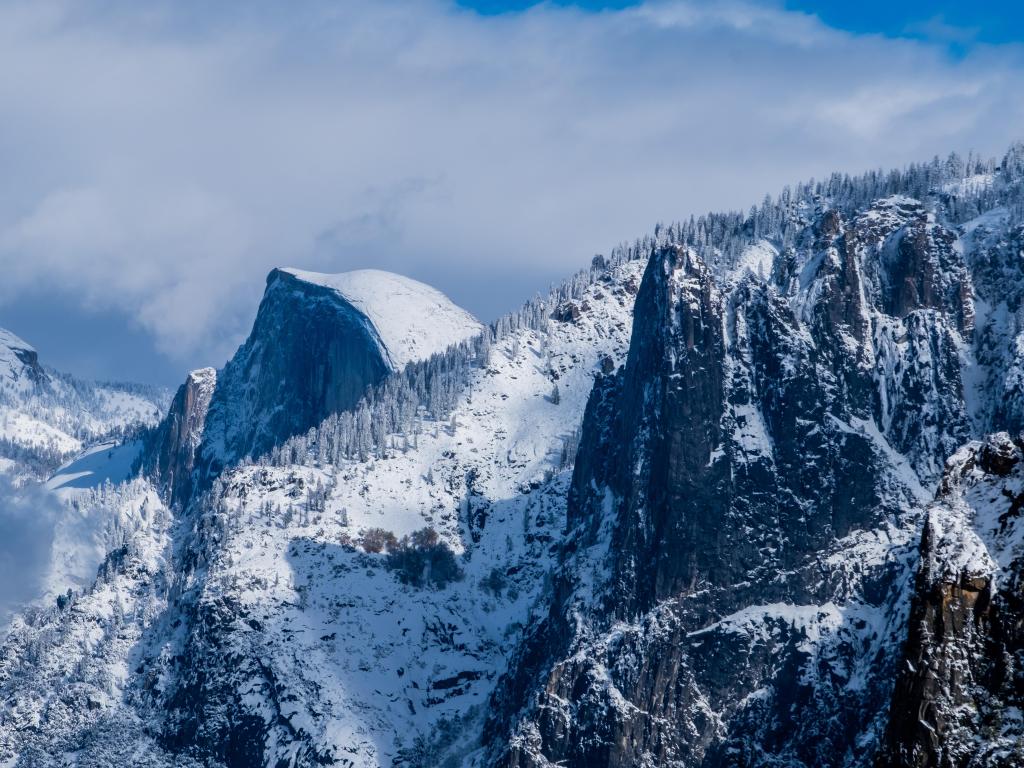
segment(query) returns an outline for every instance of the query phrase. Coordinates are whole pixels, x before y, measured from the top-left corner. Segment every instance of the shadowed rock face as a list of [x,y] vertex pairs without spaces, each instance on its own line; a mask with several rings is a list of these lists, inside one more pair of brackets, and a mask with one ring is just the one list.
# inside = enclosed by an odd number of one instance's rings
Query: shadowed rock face
[[209,374],[210,385],[199,402],[192,399],[193,383],[183,386],[174,408],[149,446],[143,465],[157,470],[163,487],[171,500],[185,505],[195,492],[204,490],[224,469],[247,457],[257,459],[292,437],[318,425],[331,414],[353,409],[372,387],[410,362],[427,358],[480,332],[481,324],[435,289],[407,278],[371,269],[332,275],[277,268],[271,272],[250,336],[220,372]]
[[944,309],[949,310],[959,329],[969,335],[974,326],[974,313],[972,300],[973,286],[962,259],[953,247],[956,237],[955,233],[935,223],[934,217],[925,212],[921,205],[915,201],[892,202],[890,206],[907,219],[904,225],[888,236],[884,247],[882,264],[886,272],[883,282],[884,306],[889,314],[902,317],[918,309]]
[[367,390],[391,371],[382,344],[370,321],[335,290],[301,280],[287,272],[275,269],[268,277],[266,290],[249,337],[221,373],[211,404],[199,461],[204,477],[215,476],[223,466],[245,456],[259,456],[287,439],[321,422],[330,413],[354,407]]
[[196,490],[202,490],[227,466],[247,456],[258,457],[284,441],[320,423],[329,414],[354,407],[367,390],[391,372],[386,351],[369,319],[335,290],[300,279],[286,271],[274,270],[267,277],[267,286],[250,336],[219,374],[210,369],[192,375],[179,390],[171,410],[147,448],[143,465],[155,471],[169,499],[184,506]]
[[[864,765],[872,759],[885,721],[898,659],[891,651],[903,638],[918,528],[927,494],[920,485],[937,479],[945,458],[969,436],[959,352],[973,328],[972,283],[951,235],[913,202],[888,200],[853,220],[828,210],[777,258],[770,280],[734,275],[704,263],[692,250],[671,247],[653,255],[637,298],[630,354],[622,371],[599,379],[587,409],[568,505],[569,534],[549,616],[531,636],[497,694],[489,734],[494,763],[509,766],[611,766]],[[885,558],[858,549],[866,539],[884,539]]]
[[165,491],[166,496],[172,503],[183,504],[188,500],[192,487],[192,475],[195,465],[196,453],[201,443],[210,404],[217,382],[217,375],[215,369],[207,368],[191,372],[186,381],[178,390],[166,416],[145,445],[143,470],[155,479]]
[[1024,560],[1018,545],[1024,536],[1024,469],[1021,443],[1002,433],[965,447],[950,460],[940,493],[925,527],[908,633],[894,695],[885,745],[876,765],[921,768],[955,768],[970,766],[1019,766],[1024,758],[1024,727],[1019,714],[1024,703],[1024,598],[1021,591]]

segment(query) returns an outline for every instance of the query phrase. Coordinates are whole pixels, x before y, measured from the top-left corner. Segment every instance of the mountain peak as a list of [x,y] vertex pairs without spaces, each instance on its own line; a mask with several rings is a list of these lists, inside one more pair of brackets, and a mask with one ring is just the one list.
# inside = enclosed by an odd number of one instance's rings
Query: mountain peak
[[7,329],[0,328],[0,347],[15,350],[22,350],[35,353],[35,349],[29,344],[19,337]]
[[483,327],[471,314],[454,304],[445,294],[430,286],[402,275],[375,269],[365,269],[335,274],[327,274],[292,268],[279,268],[270,273],[268,284],[282,277],[328,289],[336,293],[367,318],[377,332],[393,368],[400,369],[410,362],[426,358],[478,333]]
[[0,328],[0,377],[5,378],[12,382],[23,382],[34,383],[43,379],[45,375],[38,361],[38,354],[32,346],[10,331]]

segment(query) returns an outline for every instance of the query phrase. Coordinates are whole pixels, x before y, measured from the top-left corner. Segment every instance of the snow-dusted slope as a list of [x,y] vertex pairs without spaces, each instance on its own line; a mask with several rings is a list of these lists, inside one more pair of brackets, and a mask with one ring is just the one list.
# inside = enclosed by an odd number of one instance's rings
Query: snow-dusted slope
[[[6,743],[0,739],[0,760],[31,754],[56,755],[101,727],[139,734],[141,724],[165,744],[189,742],[207,758],[239,765],[306,763],[318,755],[348,766],[439,764],[441,753],[457,756],[476,749],[489,697],[544,586],[564,522],[565,490],[579,425],[594,376],[621,363],[628,348],[632,305],[643,264],[631,261],[603,277],[561,308],[562,321],[545,321],[537,329],[504,330],[457,399],[452,415],[439,420],[424,416],[408,434],[391,436],[389,449],[370,461],[317,462],[315,445],[306,445],[306,459],[283,467],[263,464],[228,469],[183,520],[177,532],[176,557],[161,575],[152,571],[155,552],[168,551],[167,526],[139,525],[138,486],[125,496],[128,551],[110,575],[66,608],[32,618],[0,656],[0,687],[11,704]],[[14,655],[58,625],[73,637],[82,630],[78,612],[103,612],[102,625],[133,642],[109,646],[89,667],[85,680],[56,684],[67,664],[77,664],[74,639],[53,648],[34,672],[19,668]],[[436,531],[444,548],[453,552],[459,577],[416,584],[386,553],[367,551],[374,528],[401,536],[428,527]],[[88,504],[87,490],[70,488],[107,472],[102,462],[85,460],[64,470],[56,483]],[[45,716],[47,709],[70,713],[82,701],[99,702],[59,721],[56,736],[10,730]],[[132,627],[117,631],[106,606],[115,594]],[[163,597],[140,588],[145,583],[174,585],[162,614],[153,609]],[[44,683],[57,689],[41,699],[31,692]],[[146,752],[153,743],[139,735]]]
[[[119,443],[159,419],[166,398],[158,389],[132,385],[84,382],[41,365],[36,350],[12,333],[0,328],[0,475],[0,571],[4,585],[0,590],[0,635],[6,631],[6,612],[16,606],[46,602],[70,588],[81,588],[94,582],[97,566],[119,541],[119,515],[96,501],[84,491],[109,483],[120,483],[128,478],[132,458],[138,451],[138,444],[123,446]],[[63,462],[62,476],[45,486],[42,481]]]
[[[929,702],[956,716],[961,743],[998,750],[1002,766],[1018,766],[1020,700],[1003,686],[976,698],[934,699],[932,668],[900,653],[910,614],[930,604],[913,586],[921,531],[936,483],[948,494],[930,507],[923,569],[975,608],[996,584],[1012,641],[998,646],[994,668],[1020,650],[1019,589],[1002,560],[1019,560],[1022,447],[1005,436],[956,449],[971,437],[1024,427],[1024,261],[1024,146],[999,166],[957,162],[791,190],[751,213],[715,215],[670,226],[576,277],[552,303],[532,304],[458,347],[396,371],[403,360],[448,346],[448,337],[418,336],[409,301],[387,300],[379,277],[360,287],[292,270],[271,272],[253,333],[225,369],[194,374],[182,390],[178,418],[165,423],[175,469],[116,483],[127,454],[100,450],[65,468],[53,484],[80,512],[111,521],[108,555],[95,582],[49,606],[25,612],[0,652],[0,765],[388,766],[674,768],[867,768],[877,762],[880,745],[906,755],[907,732],[887,733],[894,678],[918,673]],[[198,441],[207,482],[169,506],[160,496],[193,466],[188,452]],[[941,718],[917,718],[920,688],[910,679],[911,729],[926,752]],[[980,640],[992,612],[954,614],[951,628]],[[982,647],[953,641],[950,666],[959,685],[963,651]],[[991,558],[962,559],[966,543]]]
[[473,316],[453,303],[444,294],[428,285],[397,274],[379,270],[367,269],[335,274],[325,274],[285,267],[283,271],[302,281],[332,289],[366,316],[378,334],[393,368],[398,369],[415,360],[422,360],[480,332],[482,326]]
[[36,350],[29,344],[6,329],[0,328],[0,385],[6,391],[13,390],[21,392],[30,392],[44,374],[38,363],[38,356]]
[[157,423],[166,405],[166,393],[154,388],[135,385],[85,382],[40,365],[36,350],[9,331],[0,328],[0,456],[7,460],[0,467],[19,478],[41,479],[59,464],[78,453],[84,446]]
[[[198,727],[204,744],[226,744],[225,719],[256,718],[267,735],[263,762],[287,761],[297,749],[354,766],[375,766],[475,748],[487,700],[524,626],[529,624],[563,525],[568,464],[594,374],[622,362],[628,345],[633,296],[642,264],[633,261],[589,289],[578,303],[585,307],[574,321],[551,322],[546,330],[513,331],[491,349],[489,364],[473,373],[449,420],[425,420],[419,432],[395,437],[385,455],[367,462],[244,467],[221,476],[203,523],[218,530],[203,554],[208,569],[194,610],[203,617],[229,603],[254,620],[222,631],[203,619],[193,624],[191,636],[160,651],[161,657],[185,657],[202,678],[186,674],[168,694],[179,704],[172,719],[182,728]],[[399,538],[425,528],[433,529],[456,556],[461,578],[436,588],[406,584],[385,553],[368,553],[363,543],[375,528]]]

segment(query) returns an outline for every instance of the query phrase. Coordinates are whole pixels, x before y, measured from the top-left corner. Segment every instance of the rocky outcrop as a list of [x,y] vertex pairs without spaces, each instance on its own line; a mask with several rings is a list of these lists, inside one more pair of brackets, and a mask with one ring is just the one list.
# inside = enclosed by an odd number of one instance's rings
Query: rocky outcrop
[[[774,260],[771,276],[727,272],[685,247],[669,247],[653,255],[637,298],[631,349],[623,371],[599,380],[587,410],[569,501],[569,535],[550,613],[527,644],[500,691],[490,733],[512,735],[492,742],[494,760],[503,766],[633,766],[838,765],[871,758],[884,720],[897,661],[882,650],[900,639],[908,598],[902,587],[914,560],[915,532],[926,496],[920,484],[937,477],[945,458],[970,434],[961,374],[961,349],[973,329],[971,281],[951,235],[913,200],[883,200],[864,215],[848,218],[828,209]],[[875,558],[858,549],[874,539],[888,540],[889,558]]]
[[208,411],[217,381],[217,372],[210,367],[191,372],[186,381],[178,390],[165,417],[156,430],[147,438],[143,453],[143,471],[155,480],[163,490],[168,501],[173,504],[184,504],[191,495],[196,455],[203,436]]
[[12,333],[0,327],[0,381],[6,380],[7,386],[37,386],[46,380],[46,374],[38,359],[38,354],[35,349]]
[[379,382],[391,369],[383,346],[371,321],[334,289],[303,280],[284,270],[273,270],[267,278],[267,287],[250,336],[221,372],[211,402],[198,462],[203,483],[220,473],[223,467],[245,456],[259,456],[290,437],[320,423],[328,414],[354,407],[369,387]]
[[883,752],[879,756],[877,765],[913,768],[965,768],[969,766],[1018,766],[1024,758],[1024,725],[1020,715],[1024,701],[1024,596],[1021,591],[1024,561],[1019,545],[1024,535],[1024,463],[1022,443],[1003,432],[966,446],[949,461],[939,497],[929,512],[921,547],[921,566],[916,578],[912,611]]
[[973,281],[957,243],[957,233],[945,226],[918,200],[902,196],[892,196],[878,201],[852,222],[849,237],[853,248],[869,258],[864,263],[868,275],[873,302],[887,315],[902,318],[917,310],[932,309],[943,311],[953,319],[958,330],[969,337],[974,327]]

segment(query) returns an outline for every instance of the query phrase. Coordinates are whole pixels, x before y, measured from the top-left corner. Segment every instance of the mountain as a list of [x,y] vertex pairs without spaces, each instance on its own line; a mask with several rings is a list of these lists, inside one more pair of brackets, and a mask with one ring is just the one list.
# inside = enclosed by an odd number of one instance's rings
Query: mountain
[[94,582],[97,566],[119,539],[119,519],[99,504],[78,505],[79,486],[104,482],[121,483],[131,475],[131,466],[141,448],[138,436],[159,421],[166,402],[165,394],[157,388],[128,384],[86,382],[43,365],[36,350],[9,331],[0,329],[0,521],[4,535],[0,545],[0,634],[5,634],[11,611],[20,605],[51,601],[69,588],[85,588]]
[[0,654],[0,761],[13,765],[438,766],[1012,766],[1022,759],[1020,593],[1024,331],[1018,319],[1024,288],[1024,146],[995,162],[955,156],[899,171],[799,185],[747,213],[713,214],[655,229],[488,327],[480,325],[431,288],[379,272],[327,276],[286,269],[272,271],[251,335],[224,368],[191,373],[160,426],[147,435],[131,479],[110,483],[116,450],[96,459],[74,494],[80,509],[106,508],[121,534],[91,584],[18,616]]
[[1024,522],[1020,519],[1024,500],[1024,453],[1020,437],[1001,432],[966,444],[949,459],[944,477],[926,518],[906,643],[894,693],[891,716],[878,764],[898,766],[920,766],[933,764],[1011,766],[1020,763],[1024,726],[1020,713],[1024,698],[1019,661],[1024,653],[1024,628],[1020,587],[1024,573]]
[[155,425],[161,417],[166,404],[166,395],[158,388],[132,384],[87,382],[42,365],[35,349],[9,331],[0,328],[0,470],[17,478],[44,478],[63,462],[75,456],[87,445],[120,440],[144,427]]
[[[933,658],[933,642],[961,660],[978,648],[969,630],[945,646],[940,619],[958,598],[940,599],[928,559],[949,563],[967,543],[957,534],[938,552],[930,526],[918,548],[926,508],[938,483],[951,484],[948,458],[972,437],[1010,426],[1018,432],[1017,325],[1005,315],[1020,283],[1020,175],[1015,153],[996,171],[974,181],[995,193],[965,213],[956,186],[911,177],[873,189],[877,180],[834,178],[817,193],[783,201],[781,237],[758,239],[758,228],[779,232],[771,210],[748,217],[732,255],[713,230],[727,221],[703,222],[671,230],[651,257],[636,306],[632,348],[622,371],[594,387],[568,499],[568,531],[548,614],[531,634],[498,695],[490,726],[489,763],[511,766],[670,765],[968,765],[973,748],[952,749],[954,709],[981,695],[971,684]],[[956,715],[961,746],[992,740],[990,765],[1012,765],[1022,757],[1013,673],[1005,673],[984,705],[1005,715],[1005,737],[998,733],[999,719]],[[1013,662],[1018,645],[989,650],[990,669]],[[991,594],[994,583],[968,582],[964,587]],[[965,595],[956,629],[972,605]],[[943,673],[954,693],[943,696]]]
[[[150,450],[149,469],[159,477],[172,478],[172,502],[186,504],[195,484],[203,488],[226,467],[246,456],[259,456],[296,435],[320,424],[330,414],[353,409],[368,390],[410,363],[429,357],[480,333],[481,324],[438,291],[417,281],[373,269],[333,275],[277,268],[270,273],[251,335],[221,372],[194,372],[177,395],[169,417],[156,439],[161,445]],[[182,423],[195,425],[185,434],[178,433]]]

